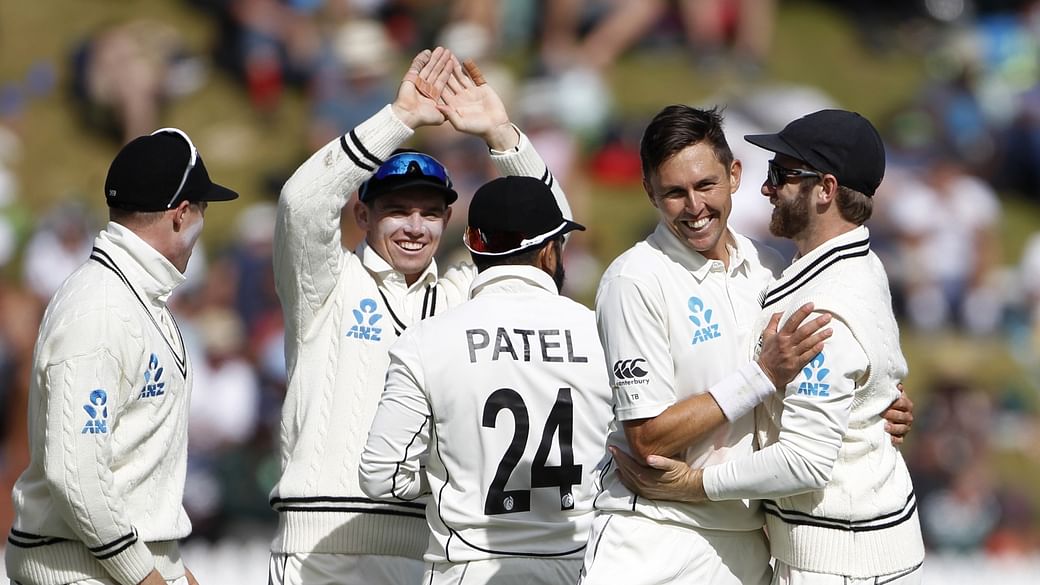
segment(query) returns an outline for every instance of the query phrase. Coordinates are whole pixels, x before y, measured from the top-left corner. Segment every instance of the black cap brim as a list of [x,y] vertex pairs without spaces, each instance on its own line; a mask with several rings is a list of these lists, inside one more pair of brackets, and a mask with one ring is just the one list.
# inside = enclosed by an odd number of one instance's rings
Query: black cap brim
[[228,201],[236,199],[240,196],[238,193],[228,188],[218,184],[212,183],[210,188],[205,195],[199,200],[210,201]]
[[779,134],[757,134],[755,135],[745,135],[744,140],[752,144],[772,152],[789,156],[802,161],[806,161],[806,157],[781,138]]
[[573,221],[564,219],[566,225],[560,232],[561,235],[567,233],[571,231],[585,231],[586,227]]

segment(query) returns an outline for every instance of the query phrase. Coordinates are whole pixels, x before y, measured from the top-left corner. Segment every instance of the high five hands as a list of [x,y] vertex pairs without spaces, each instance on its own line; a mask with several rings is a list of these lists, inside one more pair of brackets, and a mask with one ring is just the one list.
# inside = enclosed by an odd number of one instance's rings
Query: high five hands
[[494,150],[505,150],[516,146],[520,137],[511,123],[501,98],[486,81],[478,66],[472,61],[461,62],[447,49],[439,47],[432,50],[425,50],[417,54],[403,79],[397,97],[392,105],[396,115],[413,129],[426,125],[435,126],[447,121],[458,131],[480,137]]

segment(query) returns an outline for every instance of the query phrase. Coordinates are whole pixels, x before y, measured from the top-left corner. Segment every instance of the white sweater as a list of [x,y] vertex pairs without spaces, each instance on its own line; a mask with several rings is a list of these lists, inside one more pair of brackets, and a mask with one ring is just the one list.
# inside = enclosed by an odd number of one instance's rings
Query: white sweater
[[817,311],[834,314],[833,333],[822,352],[787,387],[786,395],[768,398],[757,411],[762,449],[749,457],[705,469],[704,486],[710,499],[768,498],[764,504],[772,554],[789,565],[805,571],[865,578],[895,573],[921,564],[924,554],[912,483],[901,454],[890,442],[881,414],[898,395],[897,384],[908,372],[899,344],[899,331],[892,312],[887,276],[878,258],[869,250],[869,232],[862,226],[834,238],[799,259],[765,292],[759,330],[772,313],[783,311],[785,318],[806,302],[814,302]]
[[[357,188],[413,132],[386,107],[350,132],[319,150],[295,172],[283,189],[279,204],[274,263],[276,285],[285,316],[288,387],[282,413],[280,454],[282,474],[271,495],[271,505],[279,514],[279,527],[271,549],[275,552],[391,555],[421,559],[429,537],[423,501],[401,503],[379,502],[366,497],[358,483],[359,459],[386,379],[389,347],[406,326],[465,301],[476,270],[471,264],[459,265],[439,276],[435,262],[409,288],[402,275],[363,243],[354,254],[341,247],[339,221],[341,210],[352,198]],[[525,136],[521,136],[518,147],[506,153],[491,152],[491,158],[502,174],[534,176],[552,187],[566,218],[571,214],[561,190]]]
[[6,553],[7,574],[16,581],[41,585],[56,585],[87,579],[110,579],[122,584],[137,584],[155,567],[167,580],[184,575],[176,541],[190,534],[190,523],[182,506],[186,464],[187,418],[192,373],[180,334],[165,304],[170,292],[185,279],[171,263],[125,227],[111,222],[97,238],[90,259],[67,279],[48,305],[37,339],[29,403],[30,464],[13,489],[15,519]]

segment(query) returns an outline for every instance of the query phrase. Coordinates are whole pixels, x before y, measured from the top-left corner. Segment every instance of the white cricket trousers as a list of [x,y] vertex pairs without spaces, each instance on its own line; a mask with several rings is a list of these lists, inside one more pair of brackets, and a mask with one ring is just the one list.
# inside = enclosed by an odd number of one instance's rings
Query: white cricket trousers
[[764,531],[729,531],[705,530],[683,525],[656,521],[637,515],[600,513],[594,520],[578,585],[650,585],[680,583],[722,585],[769,585],[771,576],[770,555]]
[[269,566],[269,585],[420,585],[423,574],[424,565],[421,560],[392,556],[313,553],[296,553],[290,554],[272,553]]
[[422,585],[571,585],[577,580],[582,564],[581,559],[545,559],[525,557],[501,558],[455,563],[444,562],[427,563]]
[[772,585],[921,585],[923,578],[922,565],[892,574],[863,578],[855,578],[839,575],[816,573],[796,569],[779,560],[776,560]]

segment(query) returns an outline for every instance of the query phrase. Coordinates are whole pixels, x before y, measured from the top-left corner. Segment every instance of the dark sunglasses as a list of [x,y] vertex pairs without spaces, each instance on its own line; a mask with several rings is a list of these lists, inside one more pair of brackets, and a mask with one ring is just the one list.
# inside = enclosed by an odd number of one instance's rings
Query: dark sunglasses
[[444,166],[439,161],[428,155],[416,152],[407,152],[393,155],[380,165],[372,177],[361,185],[359,197],[364,200],[369,189],[373,184],[384,180],[418,175],[435,180],[439,184],[450,189],[453,185]]
[[790,179],[811,177],[822,178],[823,174],[819,172],[802,169],[792,169],[781,166],[772,161],[768,161],[768,169],[767,180],[770,185],[777,187],[785,183]]
[[488,232],[472,226],[467,226],[463,239],[465,246],[474,253],[491,256],[501,256],[515,253],[540,244],[558,234],[568,225],[566,221],[559,226],[548,232],[532,237],[527,237],[523,233],[510,231],[500,232]]

